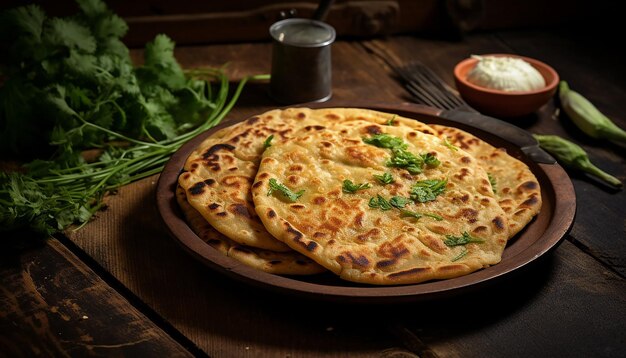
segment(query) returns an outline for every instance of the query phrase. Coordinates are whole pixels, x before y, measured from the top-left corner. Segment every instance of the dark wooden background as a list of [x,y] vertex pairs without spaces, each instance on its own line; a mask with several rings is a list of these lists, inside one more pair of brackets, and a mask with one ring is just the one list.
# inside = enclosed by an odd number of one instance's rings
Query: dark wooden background
[[[27,233],[3,234],[0,250],[0,356],[169,356],[264,357],[623,357],[626,350],[626,192],[610,188],[581,173],[568,171],[577,195],[578,212],[570,233],[555,251],[495,286],[467,295],[426,303],[388,306],[342,305],[303,300],[267,293],[229,280],[194,260],[169,237],[155,208],[156,176],[124,187],[108,199],[108,208],[83,229],[43,241]],[[455,37],[430,35],[416,29],[415,33],[359,38],[346,37],[333,44],[333,101],[365,100],[394,103],[411,100],[382,60],[368,51],[368,42],[375,42],[405,61],[418,58],[452,86],[452,67],[472,53],[508,52],[533,57],[551,64],[571,87],[586,96],[621,127],[626,128],[626,74],[622,67],[626,59],[618,45],[607,46],[606,27],[547,26],[477,27],[470,31],[456,31]],[[269,72],[272,45],[264,40],[242,41],[178,47],[175,54],[184,67],[231,65],[226,68],[233,84],[246,75]],[[626,181],[626,146],[588,138],[557,111],[559,101],[552,101],[535,113],[514,123],[532,132],[561,135],[582,145],[596,165]],[[250,84],[226,121],[243,118],[278,106],[267,95],[267,83]],[[139,59],[140,49],[132,52]]]

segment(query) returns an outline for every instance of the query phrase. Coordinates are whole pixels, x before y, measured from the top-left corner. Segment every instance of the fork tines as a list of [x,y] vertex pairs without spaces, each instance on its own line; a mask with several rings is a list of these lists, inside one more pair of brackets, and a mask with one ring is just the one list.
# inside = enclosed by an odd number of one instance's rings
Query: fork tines
[[407,65],[395,68],[396,72],[405,82],[407,90],[420,102],[435,107],[445,109],[453,109],[466,106],[466,103],[454,93],[452,89],[431,70],[420,62],[413,62]]

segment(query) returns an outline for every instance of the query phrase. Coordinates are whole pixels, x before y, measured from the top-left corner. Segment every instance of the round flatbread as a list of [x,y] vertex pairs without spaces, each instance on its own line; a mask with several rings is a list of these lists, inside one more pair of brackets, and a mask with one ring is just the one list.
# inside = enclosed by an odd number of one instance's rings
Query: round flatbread
[[448,139],[450,143],[472,154],[488,174],[493,185],[495,194],[499,204],[507,215],[509,226],[509,234],[511,238],[526,226],[540,211],[542,203],[541,192],[539,182],[528,166],[521,161],[508,154],[504,148],[497,148],[471,134],[457,128],[438,125],[430,125],[436,130],[438,135]]
[[[265,150],[252,189],[252,195],[257,213],[267,230],[280,240],[347,280],[373,284],[402,284],[457,277],[499,262],[508,237],[508,226],[506,216],[496,200],[486,173],[472,156],[463,150],[452,150],[441,138],[404,126],[383,125],[350,117],[318,130],[299,133]],[[346,180],[350,180],[353,188],[365,185],[351,193],[344,190]],[[383,186],[386,172],[394,181]]]
[[277,251],[290,251],[289,247],[278,241],[267,232],[258,218],[254,209],[250,193],[250,186],[257,171],[258,163],[269,137],[273,135],[279,138],[288,136],[292,132],[308,124],[306,118],[289,122],[282,119],[280,109],[256,116],[217,132],[215,136],[208,137],[187,159],[183,173],[179,176],[179,183],[186,192],[190,204],[217,230],[231,239],[244,245]]
[[[289,247],[276,239],[266,230],[255,212],[250,191],[250,186],[256,174],[263,151],[274,142],[288,139],[295,133],[300,131],[309,132],[338,127],[347,136],[351,130],[349,122],[366,120],[374,124],[406,125],[424,132],[435,132],[430,128],[421,122],[386,113],[369,110],[349,108],[336,108],[315,110],[308,108],[290,108],[283,110],[272,110],[231,126],[221,129],[206,139],[202,143],[187,159],[183,172],[179,178],[179,183],[185,190],[190,203],[214,228],[231,239],[244,245],[277,251],[289,251]],[[272,141],[267,140],[273,135]]]
[[191,229],[205,242],[223,254],[256,269],[273,274],[288,275],[310,275],[327,271],[325,269],[307,257],[294,251],[284,252],[278,252],[250,247],[239,244],[229,239],[216,230],[203,218],[201,214],[188,203],[185,190],[178,186],[176,192],[177,201]]

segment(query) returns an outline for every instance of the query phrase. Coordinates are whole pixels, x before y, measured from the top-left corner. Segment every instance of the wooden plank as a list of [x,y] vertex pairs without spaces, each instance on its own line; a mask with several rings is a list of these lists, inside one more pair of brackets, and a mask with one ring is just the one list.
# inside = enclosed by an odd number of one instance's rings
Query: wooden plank
[[565,240],[556,251],[546,259],[502,283],[473,294],[422,306],[413,310],[407,310],[402,322],[416,336],[438,357],[621,357],[626,350],[623,330],[626,317],[626,281],[600,264]]
[[[56,240],[51,239],[24,250],[14,250],[7,238],[3,238],[3,252],[0,257],[0,356],[12,357],[45,356],[152,356],[185,357],[192,356],[187,350],[133,307],[128,301],[109,286],[75,256]],[[28,242],[28,237],[20,237],[15,241]]]
[[70,238],[131,291],[210,356],[227,357],[238,357],[248,354],[261,357],[289,356],[294,357],[340,357],[349,352],[364,357],[377,357],[385,350],[404,351],[382,326],[368,324],[369,316],[357,310],[345,311],[332,306],[271,295],[233,282],[200,264],[180,248],[167,234],[155,209],[155,176],[123,188],[109,200],[109,210],[98,214],[98,218],[83,229],[72,234]]
[[[578,31],[553,33],[511,32],[501,32],[499,36],[514,52],[538,58],[554,66],[561,78],[569,83],[571,88],[586,97],[619,126],[626,129],[626,74],[623,70],[623,65],[626,61],[626,55],[617,53],[611,46],[602,45],[596,41],[601,34]],[[578,205],[576,220],[571,232],[572,239],[589,253],[617,271],[622,277],[626,277],[626,236],[626,191],[613,189],[592,178],[578,172],[570,171],[579,203],[587,203],[587,205]],[[536,123],[531,129],[541,133],[558,134],[572,140],[580,145],[587,151],[592,162],[599,167],[624,181],[626,180],[626,146],[591,138],[575,127],[564,112],[558,117],[554,118],[551,131],[547,132],[542,123]]]

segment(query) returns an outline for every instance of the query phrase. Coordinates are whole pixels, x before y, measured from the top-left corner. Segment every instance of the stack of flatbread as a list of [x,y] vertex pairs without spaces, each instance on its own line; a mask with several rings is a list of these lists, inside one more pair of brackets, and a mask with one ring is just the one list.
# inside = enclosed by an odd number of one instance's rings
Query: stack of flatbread
[[457,277],[499,263],[508,240],[521,230],[541,209],[540,185],[528,167],[522,162],[476,137],[459,129],[438,125],[430,125],[389,113],[353,108],[333,108],[325,109],[291,108],[269,111],[213,133],[190,155],[180,176],[177,199],[191,228],[206,242],[222,253],[253,267],[274,274],[307,275],[330,271],[343,279],[355,282],[380,285],[406,284]]

